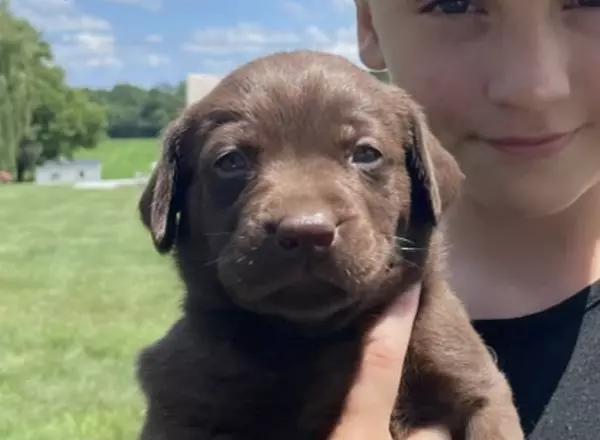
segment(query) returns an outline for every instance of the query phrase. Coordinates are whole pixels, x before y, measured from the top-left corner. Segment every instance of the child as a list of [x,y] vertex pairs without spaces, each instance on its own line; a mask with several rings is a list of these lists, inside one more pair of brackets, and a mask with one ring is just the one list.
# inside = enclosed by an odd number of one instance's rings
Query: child
[[[600,210],[600,0],[356,0],[359,53],[367,68],[388,70],[393,82],[407,90],[426,110],[432,129],[447,149],[454,154],[466,176],[463,199],[447,222],[451,286],[464,301],[477,329],[497,357],[512,386],[523,426],[530,440],[596,439],[600,428]],[[333,438],[337,440],[369,439],[389,440],[387,427],[414,313],[414,292],[376,328],[364,362],[364,370],[351,393],[346,413]],[[434,429],[414,435],[411,440],[449,439],[448,434]]]

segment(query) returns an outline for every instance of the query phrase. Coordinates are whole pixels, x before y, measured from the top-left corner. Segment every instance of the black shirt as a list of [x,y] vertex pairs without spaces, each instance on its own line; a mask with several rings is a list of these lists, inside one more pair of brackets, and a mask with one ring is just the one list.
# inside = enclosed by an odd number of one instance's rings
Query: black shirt
[[475,327],[496,356],[500,367],[506,375],[513,389],[517,406],[527,438],[531,440],[598,440],[600,436],[600,281],[550,309],[531,315],[515,319],[474,321]]

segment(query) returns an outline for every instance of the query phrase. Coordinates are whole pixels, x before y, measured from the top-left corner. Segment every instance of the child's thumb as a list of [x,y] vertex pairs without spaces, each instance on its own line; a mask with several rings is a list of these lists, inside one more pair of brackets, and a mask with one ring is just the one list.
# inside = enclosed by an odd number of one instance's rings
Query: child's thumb
[[419,299],[421,284],[412,287],[401,295],[396,302],[374,327],[367,338],[361,365],[357,378],[348,396],[344,413],[340,422],[339,428],[344,431],[347,429],[373,431],[381,424],[381,429],[387,430],[400,385],[401,375]]

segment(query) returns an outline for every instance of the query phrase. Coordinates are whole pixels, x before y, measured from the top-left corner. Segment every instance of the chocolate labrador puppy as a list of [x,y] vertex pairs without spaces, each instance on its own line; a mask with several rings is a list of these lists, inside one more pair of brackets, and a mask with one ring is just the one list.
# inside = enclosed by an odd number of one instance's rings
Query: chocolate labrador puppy
[[452,157],[442,149],[429,130],[418,106],[401,89],[381,82],[342,57],[311,51],[295,51],[262,57],[240,67],[222,80],[206,97],[187,108],[166,130],[162,155],[139,202],[141,217],[160,253],[172,251],[185,288],[184,314],[166,335],[140,353],[138,375],[148,406],[141,436],[142,440],[326,440],[338,421],[359,366],[366,333],[385,309],[414,282],[422,281],[422,294],[390,430],[395,439],[406,438],[414,428],[436,425],[448,427],[455,440],[518,440],[523,438],[509,385],[474,330],[461,304],[444,281],[441,239],[437,226],[443,212],[458,196],[462,176]]

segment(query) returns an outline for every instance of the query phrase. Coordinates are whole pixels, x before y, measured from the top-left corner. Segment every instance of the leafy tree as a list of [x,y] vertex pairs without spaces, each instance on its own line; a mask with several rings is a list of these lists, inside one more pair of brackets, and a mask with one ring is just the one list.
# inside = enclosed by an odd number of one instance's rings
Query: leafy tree
[[40,101],[38,106],[34,109],[32,117],[32,124],[36,133],[36,140],[43,145],[40,155],[41,159],[54,159],[60,156],[71,158],[78,148],[94,148],[105,134],[107,126],[106,108],[91,100],[86,90],[68,87],[65,82],[63,71],[57,67],[46,71],[39,90]]
[[107,123],[106,108],[93,101],[86,90],[68,87],[63,70],[54,64],[49,46],[29,23],[10,14],[6,1],[0,0],[0,168],[17,172],[17,180],[22,181],[27,171],[37,162],[62,156],[71,157],[77,148],[93,148],[106,133]]
[[24,138],[31,137],[31,116],[36,103],[37,74],[51,58],[48,44],[41,39],[39,33],[24,20],[15,18],[10,14],[7,1],[0,1],[0,169],[14,171],[16,166],[18,151],[21,142]]

